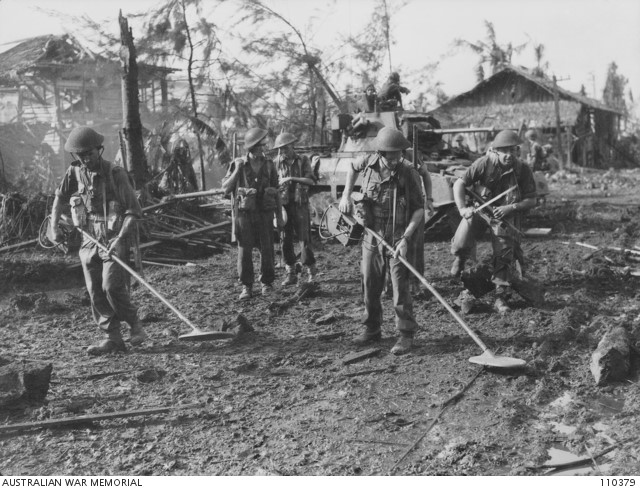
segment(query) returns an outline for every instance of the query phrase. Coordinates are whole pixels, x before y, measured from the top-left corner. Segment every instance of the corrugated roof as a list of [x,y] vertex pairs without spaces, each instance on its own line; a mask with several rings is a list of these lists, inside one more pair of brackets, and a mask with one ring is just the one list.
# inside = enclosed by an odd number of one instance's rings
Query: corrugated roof
[[[449,106],[458,99],[472,97],[474,93],[480,91],[498,77],[501,77],[510,72],[525,78],[541,87],[553,95],[554,86],[553,80],[536,76],[524,68],[508,65],[495,74],[479,83],[469,91],[458,95],[446,102],[443,106]],[[608,106],[599,100],[566,90],[559,86],[557,86],[559,98],[565,100],[574,101],[589,107],[622,115],[624,114],[622,111]]]
[[[488,127],[493,126],[498,129],[519,127],[522,121],[526,121],[528,127],[556,127],[554,102],[535,102],[512,104],[496,104],[474,107],[463,107],[447,104],[431,112],[434,117],[439,120],[443,128],[464,127]],[[573,101],[559,100],[559,108],[561,125],[566,126],[574,125],[582,107],[580,103]]]

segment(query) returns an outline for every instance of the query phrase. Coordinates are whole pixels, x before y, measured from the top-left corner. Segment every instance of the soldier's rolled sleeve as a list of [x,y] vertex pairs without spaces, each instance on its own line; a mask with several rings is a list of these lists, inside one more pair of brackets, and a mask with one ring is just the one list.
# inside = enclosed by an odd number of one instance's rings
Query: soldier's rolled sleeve
[[60,184],[56,190],[55,195],[63,200],[68,200],[72,195],[78,191],[78,183],[76,179],[75,171],[73,167],[69,167],[66,172]]
[[311,167],[311,164],[309,159],[306,155],[301,158],[301,173],[303,178],[307,178],[312,179],[315,183],[316,181],[315,176]]
[[522,165],[522,170],[520,174],[520,178],[518,180],[518,185],[520,189],[522,195],[522,199],[535,198],[537,193],[536,190],[536,186],[534,178],[533,173],[530,167],[526,165]]
[[134,190],[129,181],[129,179],[125,170],[113,172],[114,185],[124,210],[123,214],[126,215],[132,216],[138,219],[142,217],[142,210]]
[[368,161],[367,157],[363,156],[360,156],[353,161],[351,162],[351,166],[354,171],[358,173],[364,170],[364,169],[367,165]]
[[477,182],[481,181],[483,175],[485,171],[486,159],[480,158],[473,163],[465,172],[461,178],[465,185],[465,187],[472,185]]
[[407,173],[406,185],[408,190],[407,194],[409,197],[408,202],[410,214],[414,212],[418,209],[424,209],[424,200],[420,183],[421,178],[417,171],[413,169],[409,169]]

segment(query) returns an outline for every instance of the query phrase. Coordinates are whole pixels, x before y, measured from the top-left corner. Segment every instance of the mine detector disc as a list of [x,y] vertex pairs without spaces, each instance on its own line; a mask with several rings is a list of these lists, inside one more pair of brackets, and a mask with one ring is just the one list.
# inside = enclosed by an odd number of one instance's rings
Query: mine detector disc
[[519,359],[510,357],[494,355],[491,351],[487,350],[481,355],[469,358],[469,362],[490,367],[505,368],[505,369],[512,368],[518,368],[526,366],[526,361]]

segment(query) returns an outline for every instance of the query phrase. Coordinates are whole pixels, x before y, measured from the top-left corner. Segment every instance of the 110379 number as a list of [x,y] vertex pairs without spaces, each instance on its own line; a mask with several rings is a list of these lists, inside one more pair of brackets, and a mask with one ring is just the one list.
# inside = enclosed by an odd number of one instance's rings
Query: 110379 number
[[606,487],[631,487],[635,486],[635,479],[631,478],[601,478],[601,486]]

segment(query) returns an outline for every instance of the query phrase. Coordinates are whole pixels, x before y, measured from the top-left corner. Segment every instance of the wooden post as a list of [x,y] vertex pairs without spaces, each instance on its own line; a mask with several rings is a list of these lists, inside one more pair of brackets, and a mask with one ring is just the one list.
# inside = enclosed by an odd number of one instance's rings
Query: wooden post
[[566,144],[567,152],[566,165],[568,169],[571,166],[572,162],[571,158],[572,148],[572,133],[573,127],[571,126],[567,126],[565,127],[566,131]]
[[561,124],[559,104],[559,97],[557,87],[557,79],[555,75],[553,77],[553,92],[554,102],[556,121],[556,145],[558,153],[558,158],[561,170],[564,166],[563,149],[561,139]]
[[57,77],[53,79],[53,86],[55,110],[55,120],[54,124],[58,135],[59,141],[58,150],[58,154],[60,165],[61,170],[59,175],[64,175],[66,168],[66,162],[64,150],[64,146],[65,142],[62,134],[63,125],[60,108],[60,99],[58,86]]
[[124,157],[132,171],[136,189],[140,189],[145,183],[149,174],[142,134],[142,126],[139,109],[140,104],[138,78],[138,67],[136,59],[136,53],[132,33],[127,21],[120,10],[119,15],[120,30],[122,46],[120,50],[120,59],[123,72],[122,77],[123,121],[123,129],[125,152]]

